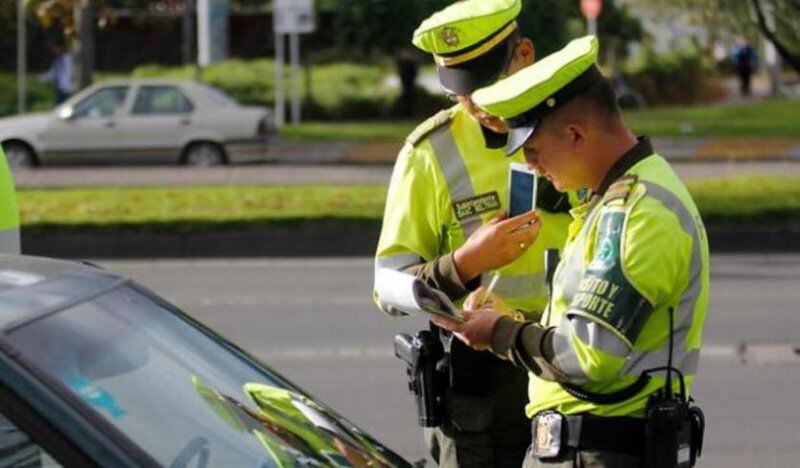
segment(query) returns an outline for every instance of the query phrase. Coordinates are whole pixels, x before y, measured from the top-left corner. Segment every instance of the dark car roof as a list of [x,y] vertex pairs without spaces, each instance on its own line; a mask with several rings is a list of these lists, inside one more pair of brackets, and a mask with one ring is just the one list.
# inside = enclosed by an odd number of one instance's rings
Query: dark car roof
[[9,255],[0,255],[0,320],[0,328],[7,328],[15,322],[24,318],[68,305],[93,296],[128,279],[117,275],[111,274],[97,267],[76,262],[25,256]]

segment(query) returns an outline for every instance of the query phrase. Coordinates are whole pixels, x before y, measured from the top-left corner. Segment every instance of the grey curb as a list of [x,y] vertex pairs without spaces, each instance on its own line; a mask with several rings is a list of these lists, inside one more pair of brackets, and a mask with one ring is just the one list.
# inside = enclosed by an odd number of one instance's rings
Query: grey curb
[[[374,254],[380,230],[380,221],[367,221],[322,220],[298,223],[291,226],[276,226],[212,231],[182,232],[109,229],[55,230],[23,233],[22,240],[24,254],[62,258],[211,258],[256,257],[317,257],[370,256]],[[800,223],[782,226],[756,225],[708,225],[708,233],[712,252],[800,252]]]

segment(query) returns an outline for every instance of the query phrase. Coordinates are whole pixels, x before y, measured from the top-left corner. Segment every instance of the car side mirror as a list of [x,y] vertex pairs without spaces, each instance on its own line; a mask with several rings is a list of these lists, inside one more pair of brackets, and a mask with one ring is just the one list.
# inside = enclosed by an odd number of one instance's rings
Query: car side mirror
[[63,106],[57,111],[57,115],[59,119],[64,120],[70,120],[74,118],[74,109],[70,106]]

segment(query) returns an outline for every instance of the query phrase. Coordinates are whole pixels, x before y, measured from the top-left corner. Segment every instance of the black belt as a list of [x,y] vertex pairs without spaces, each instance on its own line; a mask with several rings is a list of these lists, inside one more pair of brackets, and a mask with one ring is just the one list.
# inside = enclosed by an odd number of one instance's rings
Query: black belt
[[532,420],[532,430],[534,453],[536,453],[537,441],[546,448],[556,442],[559,448],[553,447],[553,453],[560,452],[567,447],[577,450],[594,450],[624,453],[642,456],[645,444],[645,420],[640,418],[624,417],[602,417],[589,414],[567,415],[548,411],[537,414]]

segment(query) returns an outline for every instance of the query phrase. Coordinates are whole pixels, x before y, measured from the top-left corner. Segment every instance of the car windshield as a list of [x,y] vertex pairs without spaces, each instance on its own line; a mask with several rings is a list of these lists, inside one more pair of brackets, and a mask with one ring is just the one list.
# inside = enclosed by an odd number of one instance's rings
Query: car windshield
[[314,401],[166,303],[131,282],[121,282],[100,296],[58,311],[18,321],[5,329],[7,342],[30,363],[62,384],[62,391],[69,392],[165,466],[358,466],[365,463],[375,466],[391,466],[397,463],[395,455]]

